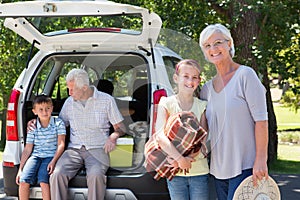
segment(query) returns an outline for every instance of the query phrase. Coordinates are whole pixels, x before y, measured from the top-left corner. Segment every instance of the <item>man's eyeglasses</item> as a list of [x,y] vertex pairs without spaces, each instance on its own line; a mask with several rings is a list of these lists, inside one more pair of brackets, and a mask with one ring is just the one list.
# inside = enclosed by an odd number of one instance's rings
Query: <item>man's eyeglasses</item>
[[220,39],[215,41],[214,42],[209,44],[210,43],[206,43],[203,45],[204,49],[208,50],[209,49],[212,47],[217,47],[221,46],[224,42],[228,42],[230,40],[224,39]]

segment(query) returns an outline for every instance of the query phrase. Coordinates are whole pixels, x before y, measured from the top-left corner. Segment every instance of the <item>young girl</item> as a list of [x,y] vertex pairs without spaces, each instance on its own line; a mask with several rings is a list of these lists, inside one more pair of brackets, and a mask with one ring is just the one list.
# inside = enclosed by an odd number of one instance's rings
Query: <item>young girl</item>
[[[190,155],[185,157],[180,154],[164,133],[163,131],[158,131],[156,137],[157,142],[164,152],[166,152],[173,161],[173,166],[178,166],[182,172],[176,174],[176,176],[171,180],[167,180],[169,192],[172,200],[207,200],[209,195],[208,186],[208,176],[209,170],[207,160],[202,154]],[[207,130],[206,120],[204,112],[206,107],[206,102],[194,97],[194,92],[199,85],[200,80],[200,68],[198,63],[195,60],[187,59],[179,62],[176,66],[176,70],[173,78],[177,86],[178,94],[168,97],[162,97],[159,103],[156,125],[156,130],[163,130],[170,115],[180,112],[185,111],[193,112],[199,121],[202,127]]]

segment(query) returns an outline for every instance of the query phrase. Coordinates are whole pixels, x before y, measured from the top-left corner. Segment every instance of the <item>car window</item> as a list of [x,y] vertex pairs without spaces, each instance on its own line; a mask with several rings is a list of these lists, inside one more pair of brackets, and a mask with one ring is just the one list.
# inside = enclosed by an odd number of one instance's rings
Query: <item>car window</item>
[[122,15],[98,16],[73,16],[51,17],[27,17],[27,20],[33,24],[43,35],[50,37],[54,35],[83,32],[112,32],[119,33],[125,30],[127,34],[133,34],[137,35],[141,34],[143,22],[142,24],[142,16],[137,14],[124,14]]
[[98,74],[95,69],[91,68],[87,68],[86,70],[88,74],[89,78],[91,84],[96,81],[98,80]]
[[[73,56],[69,55],[57,55],[51,56],[42,63],[36,77],[30,99],[39,94],[43,93],[50,96],[55,102],[59,102],[60,106],[55,109],[55,111],[59,112],[64,100],[69,96],[66,84],[66,76],[69,71],[74,68],[83,68],[88,72],[90,83],[96,87],[100,79],[109,80],[113,85],[113,96],[121,100],[130,101],[135,100],[133,93],[135,89],[134,85],[137,81],[135,80],[143,81],[139,84],[147,84],[148,80],[147,65],[143,64],[139,64],[142,60],[138,57],[134,57],[124,58],[117,56],[113,56],[109,60],[108,57],[96,55],[74,55]],[[127,60],[128,59],[133,59],[132,61],[133,65],[125,65],[121,63],[125,62],[121,59]],[[170,59],[168,65],[172,65]],[[142,95],[147,94],[148,89],[146,88],[146,93]],[[138,66],[133,66],[136,62]],[[99,63],[100,59],[103,63]],[[143,98],[147,99],[146,96]],[[138,85],[139,87],[143,85]]]
[[33,87],[32,94],[30,98],[32,99],[35,96],[42,93],[46,94],[44,90],[46,84],[49,76],[54,66],[55,62],[52,60],[48,60],[43,66],[39,72],[37,77],[36,78],[35,83]]
[[131,100],[132,98],[134,81],[137,79],[147,79],[147,70],[145,66],[134,67],[132,66],[109,66],[103,73],[101,77],[101,79],[103,79],[108,80],[112,82],[114,86],[113,96],[120,99],[125,100]]
[[166,67],[167,72],[168,76],[169,79],[173,89],[177,86],[176,85],[174,82],[173,77],[175,71],[175,67],[176,65],[180,60],[177,58],[176,57],[164,56],[163,58],[164,64]]
[[[68,62],[64,63],[62,68],[55,81],[55,86],[53,90],[54,91],[49,91],[49,94],[51,94],[52,99],[56,99],[58,100],[65,99],[69,96],[66,83],[66,76],[69,71],[74,68],[80,68],[80,64],[73,62]],[[59,65],[58,67],[60,67]],[[50,82],[49,83],[50,85]]]

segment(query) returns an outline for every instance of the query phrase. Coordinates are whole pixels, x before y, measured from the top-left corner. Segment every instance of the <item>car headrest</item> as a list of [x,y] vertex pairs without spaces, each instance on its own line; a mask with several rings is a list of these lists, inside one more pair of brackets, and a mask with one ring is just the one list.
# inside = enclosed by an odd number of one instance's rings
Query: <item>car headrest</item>
[[138,101],[147,102],[148,100],[148,84],[149,86],[147,79],[137,79],[134,81],[133,88],[133,96],[132,94],[133,99],[137,100]]
[[112,82],[108,80],[104,79],[100,79],[98,82],[97,87],[98,90],[106,93],[112,95],[113,93],[114,87]]

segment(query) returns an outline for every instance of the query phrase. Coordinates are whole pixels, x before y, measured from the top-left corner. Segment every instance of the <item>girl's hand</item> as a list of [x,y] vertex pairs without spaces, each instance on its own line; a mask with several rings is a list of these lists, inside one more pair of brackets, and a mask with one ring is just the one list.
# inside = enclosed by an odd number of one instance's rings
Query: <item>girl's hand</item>
[[191,163],[195,161],[196,160],[190,157],[182,157],[184,156],[180,157],[177,161],[180,169],[182,169],[184,172],[184,174],[188,173],[190,168],[191,168]]
[[178,162],[172,158],[168,156],[167,158],[167,162],[170,163],[165,165],[166,167],[170,167],[174,169],[172,169],[173,171],[176,170],[178,168],[179,168]]

